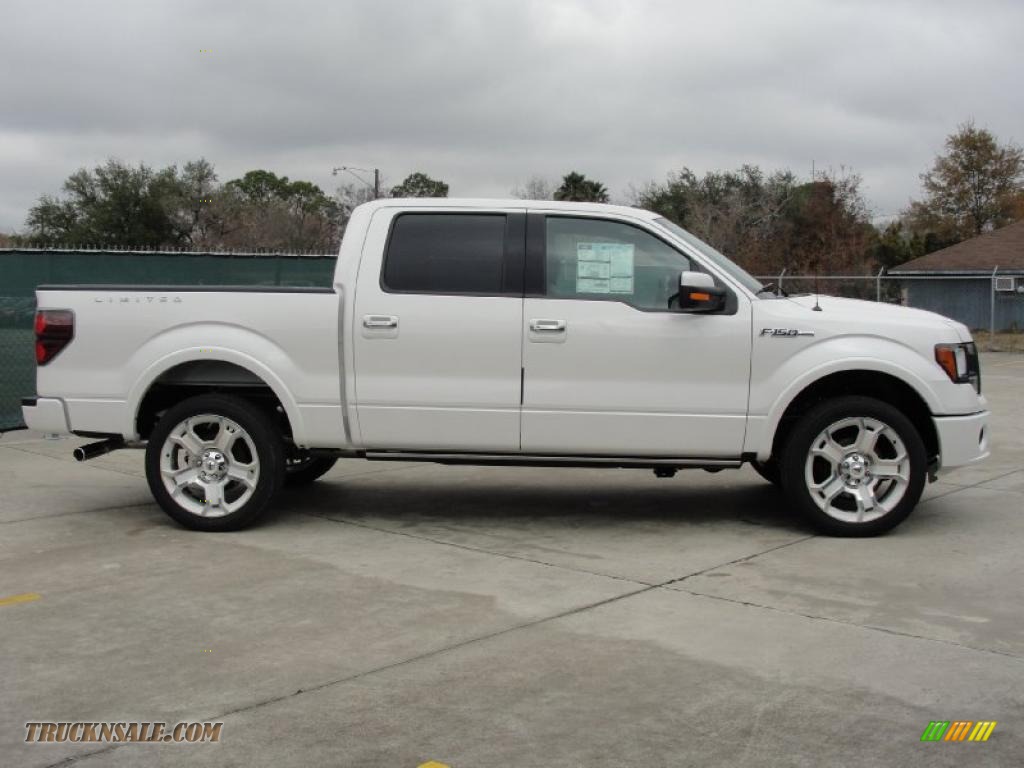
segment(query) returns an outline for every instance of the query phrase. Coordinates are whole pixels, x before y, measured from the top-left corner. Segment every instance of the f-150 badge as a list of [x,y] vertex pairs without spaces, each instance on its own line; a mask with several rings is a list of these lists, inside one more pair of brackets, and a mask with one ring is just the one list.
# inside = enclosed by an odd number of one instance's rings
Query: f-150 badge
[[796,329],[774,328],[763,328],[760,333],[760,336],[783,337],[813,336],[815,335],[813,331],[803,331]]

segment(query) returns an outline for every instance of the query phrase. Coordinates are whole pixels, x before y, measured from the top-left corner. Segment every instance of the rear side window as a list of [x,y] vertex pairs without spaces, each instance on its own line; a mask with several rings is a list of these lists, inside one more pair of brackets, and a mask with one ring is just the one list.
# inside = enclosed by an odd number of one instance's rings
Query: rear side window
[[501,214],[455,214],[414,213],[399,215],[394,221],[388,243],[383,272],[383,285],[386,290],[397,292],[456,294],[503,294],[502,283],[505,243],[506,216]]

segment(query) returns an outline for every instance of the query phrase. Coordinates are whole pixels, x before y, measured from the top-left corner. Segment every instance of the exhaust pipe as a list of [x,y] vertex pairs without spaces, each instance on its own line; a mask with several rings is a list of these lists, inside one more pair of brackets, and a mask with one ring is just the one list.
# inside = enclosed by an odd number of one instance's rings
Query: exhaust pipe
[[76,460],[80,462],[86,461],[111,452],[126,447],[122,437],[116,437],[88,444],[74,449],[73,454]]

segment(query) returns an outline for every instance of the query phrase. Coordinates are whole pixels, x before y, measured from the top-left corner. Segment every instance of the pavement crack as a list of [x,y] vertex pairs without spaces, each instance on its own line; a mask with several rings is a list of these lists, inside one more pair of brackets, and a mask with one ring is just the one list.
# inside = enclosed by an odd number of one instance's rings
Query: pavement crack
[[[943,481],[945,484],[958,486],[952,490],[937,494],[919,502],[917,506],[921,506],[937,499],[943,498],[969,489],[978,488],[984,484],[1003,478],[1021,471],[1017,468],[983,480],[980,480],[972,484],[965,485]],[[989,490],[998,491],[1003,489],[987,488],[982,488],[982,490]]]
[[[472,637],[367,670],[302,688],[199,719],[200,723],[221,721],[230,716],[244,713],[336,686],[352,682],[377,674],[440,656],[471,645],[500,637],[508,634],[579,614],[658,589],[659,585],[651,585],[526,622]],[[68,757],[46,767],[50,768],[73,764],[80,760],[108,753],[131,742],[109,744],[104,748]]]
[[[43,452],[29,450],[15,445],[1,445],[0,450],[5,449],[14,451],[63,463],[70,463],[68,459],[59,458]],[[112,468],[96,464],[92,464],[90,468],[118,474],[124,476],[131,477],[137,480],[145,480],[145,475]],[[75,461],[74,463],[84,463]]]
[[612,579],[651,588],[661,585],[618,575],[563,565],[529,557],[491,550],[485,548],[448,541],[428,536],[370,525],[343,518],[339,518],[305,512],[299,513],[335,523],[353,526],[381,533],[406,537],[435,544],[488,555],[535,564],[567,571]]
[[936,643],[975,652],[1020,660],[1024,657],[1013,653],[968,645],[954,641],[931,637],[870,624],[864,624],[832,617],[800,612],[754,602],[705,593],[666,584],[665,588],[693,596],[726,602],[731,604],[760,609],[816,621],[821,621],[901,637]]
[[723,563],[716,564],[694,572],[669,580],[657,585],[659,587],[664,587],[679,583],[696,576],[698,576],[720,568],[739,563],[747,562],[763,555],[789,547],[818,537],[814,534],[810,534],[758,552],[731,560]]
[[0,525],[46,520],[68,516],[114,511],[133,508],[150,506],[155,503],[150,499],[129,504],[110,506],[104,506],[100,508],[65,512],[33,517],[19,518],[11,520],[0,520]]

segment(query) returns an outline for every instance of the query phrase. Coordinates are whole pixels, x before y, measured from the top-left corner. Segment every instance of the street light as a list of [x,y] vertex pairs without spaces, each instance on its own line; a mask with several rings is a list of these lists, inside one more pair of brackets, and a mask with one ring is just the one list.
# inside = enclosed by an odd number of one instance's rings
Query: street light
[[[374,199],[379,199],[380,195],[380,170],[377,168],[369,169],[346,166],[332,168],[332,175],[337,176],[339,171],[347,172],[367,186],[372,188],[374,192]],[[369,173],[372,171],[374,178],[372,186],[369,181],[360,176],[356,171],[364,173]]]

